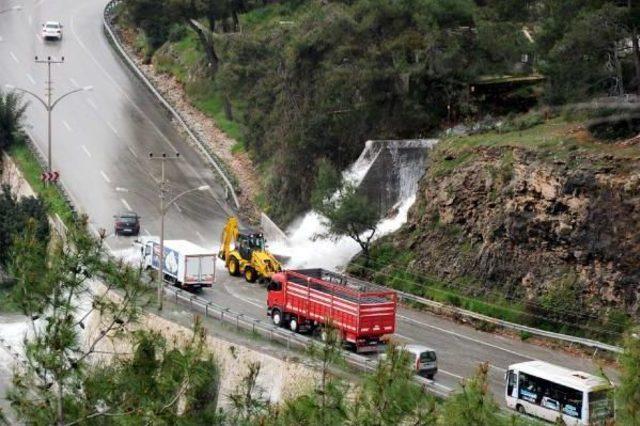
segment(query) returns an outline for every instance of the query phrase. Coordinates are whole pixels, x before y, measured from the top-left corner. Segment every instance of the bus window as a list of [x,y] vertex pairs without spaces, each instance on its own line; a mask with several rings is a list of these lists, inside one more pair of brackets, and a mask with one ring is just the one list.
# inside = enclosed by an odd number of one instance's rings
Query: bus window
[[580,419],[582,416],[582,408],[583,396],[582,392],[567,387],[553,382],[523,373],[520,373],[519,380],[519,390],[518,397],[523,400],[555,411],[560,411],[569,416]]

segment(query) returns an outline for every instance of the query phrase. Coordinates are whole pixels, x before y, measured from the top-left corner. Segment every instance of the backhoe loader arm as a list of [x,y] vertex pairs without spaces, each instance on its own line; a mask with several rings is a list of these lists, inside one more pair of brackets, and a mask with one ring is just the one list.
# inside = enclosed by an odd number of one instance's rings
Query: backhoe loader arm
[[237,239],[239,231],[237,217],[229,217],[228,221],[223,229],[221,236],[221,245],[219,253],[219,257],[227,262],[229,257],[229,254],[231,250],[231,242],[235,243]]

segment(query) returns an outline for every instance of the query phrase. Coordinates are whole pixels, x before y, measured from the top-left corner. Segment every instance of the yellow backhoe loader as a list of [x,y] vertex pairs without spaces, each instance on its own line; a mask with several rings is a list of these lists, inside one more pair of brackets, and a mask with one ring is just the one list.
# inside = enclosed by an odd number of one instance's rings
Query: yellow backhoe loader
[[282,270],[282,265],[271,253],[266,250],[264,237],[262,233],[250,231],[248,232],[240,232],[237,219],[230,216],[222,232],[221,239],[221,245],[218,257],[223,260],[230,275],[236,276],[243,275],[248,282],[254,282],[259,279],[266,279],[271,277],[271,275]]

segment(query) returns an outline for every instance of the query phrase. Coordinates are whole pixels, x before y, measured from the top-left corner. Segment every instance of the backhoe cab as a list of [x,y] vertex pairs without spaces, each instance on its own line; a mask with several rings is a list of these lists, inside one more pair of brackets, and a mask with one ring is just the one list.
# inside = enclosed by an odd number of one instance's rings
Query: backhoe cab
[[262,233],[251,231],[240,232],[237,219],[234,217],[230,217],[222,233],[221,240],[221,246],[218,257],[225,261],[225,265],[228,270],[230,275],[236,276],[243,275],[248,282],[254,282],[259,279],[266,279],[271,277],[271,275],[282,270],[280,262],[269,252],[266,249],[265,239]]

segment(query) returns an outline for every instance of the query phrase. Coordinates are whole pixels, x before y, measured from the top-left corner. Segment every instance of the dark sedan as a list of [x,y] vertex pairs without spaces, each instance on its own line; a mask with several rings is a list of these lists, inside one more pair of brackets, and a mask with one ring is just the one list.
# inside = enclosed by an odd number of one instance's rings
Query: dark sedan
[[128,212],[113,216],[115,219],[115,224],[114,231],[115,235],[128,235],[135,236],[139,235],[140,229],[140,217],[134,212]]

